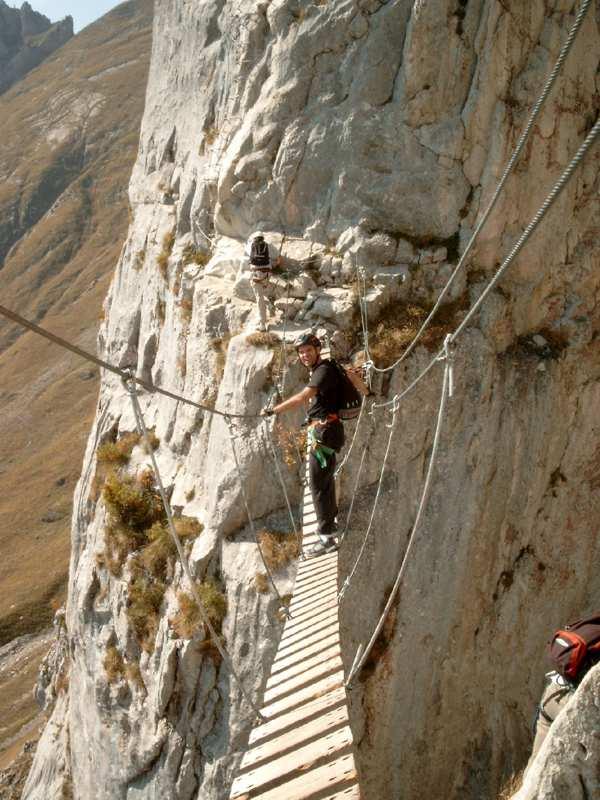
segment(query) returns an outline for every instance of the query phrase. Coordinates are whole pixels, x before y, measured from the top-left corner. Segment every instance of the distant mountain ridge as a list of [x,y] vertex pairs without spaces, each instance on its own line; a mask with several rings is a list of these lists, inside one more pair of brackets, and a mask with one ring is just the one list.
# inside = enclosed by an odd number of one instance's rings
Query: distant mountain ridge
[[8,6],[4,0],[0,0],[0,95],[73,37],[73,18],[68,16],[63,20],[53,24],[45,15],[34,10],[28,2],[24,2],[20,9]]

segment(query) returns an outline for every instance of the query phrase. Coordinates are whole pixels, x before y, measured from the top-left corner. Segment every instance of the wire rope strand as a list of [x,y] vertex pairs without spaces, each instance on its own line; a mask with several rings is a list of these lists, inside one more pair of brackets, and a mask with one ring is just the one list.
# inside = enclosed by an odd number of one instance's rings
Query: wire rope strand
[[257,706],[244,688],[242,681],[229,655],[211,622],[192,575],[186,555],[175,527],[171,507],[165,491],[155,454],[148,437],[148,432],[144,420],[134,382],[123,379],[130,397],[138,430],[144,441],[154,470],[157,486],[166,515],[169,532],[176,548],[183,571],[190,585],[191,592],[197,605],[202,622],[207,629],[212,640],[228,669],[236,681],[243,696],[261,722],[266,720]]
[[357,658],[345,684],[347,688],[351,688],[354,677],[359,673],[368,657],[379,635],[394,601],[404,575],[409,556],[414,542],[416,533],[420,525],[429,496],[434,468],[437,455],[448,394],[449,378],[451,366],[451,360],[447,359],[445,366],[435,432],[427,473],[417,512],[408,543],[397,577],[383,611],[370,639],[359,658]]
[[247,515],[250,529],[255,543],[257,547],[268,579],[279,601],[281,609],[289,620],[291,617],[288,606],[284,601],[279,591],[275,582],[270,568],[268,565],[259,541],[257,532],[254,520],[250,510],[241,469],[235,444],[235,434],[232,421],[227,416],[225,420],[229,430],[229,436],[243,501]]
[[[442,289],[434,306],[431,310],[407,348],[393,364],[385,368],[379,368],[373,365],[375,371],[382,373],[392,370],[406,359],[415,347],[422,335],[441,306],[443,300],[465,262],[479,234],[486,223],[499,198],[508,178],[513,170],[533,129],[535,123],[540,113],[569,53],[591,4],[592,0],[583,0],[582,4],[551,72],[548,77],[541,93],[532,110],[529,118],[497,186],[491,200],[478,223],[457,264],[446,284]],[[367,356],[371,358],[367,345]]]
[[452,334],[452,341],[456,340],[476,313],[481,305],[534,232],[554,203],[558,198],[588,151],[600,134],[600,115],[592,128],[567,167],[546,198],[544,202],[491,280],[458,327]]
[[275,465],[276,471],[284,496],[288,511],[293,532],[298,537],[298,530],[293,513],[292,508],[279,461],[267,419],[265,418],[264,428],[265,430],[265,436]]
[[375,497],[369,521],[361,547],[350,572],[347,576],[338,594],[338,603],[342,599],[349,587],[361,560],[372,529],[374,519],[383,484],[383,480],[391,447],[393,437],[397,420],[397,407],[394,405],[393,418],[387,444],[382,464]]
[[355,482],[354,488],[348,514],[346,518],[344,529],[340,538],[340,543],[343,542],[347,534],[351,518],[358,489],[367,451],[366,446],[362,452],[361,459]]
[[67,340],[39,326],[0,304],[0,315],[80,357],[118,376],[123,380],[134,380],[136,384],[144,388],[151,393],[157,393],[211,414],[238,419],[256,419],[261,416],[257,414],[242,414],[227,412],[198,403],[187,398],[155,385],[136,376],[130,376],[127,370],[118,368],[108,362],[73,344]]

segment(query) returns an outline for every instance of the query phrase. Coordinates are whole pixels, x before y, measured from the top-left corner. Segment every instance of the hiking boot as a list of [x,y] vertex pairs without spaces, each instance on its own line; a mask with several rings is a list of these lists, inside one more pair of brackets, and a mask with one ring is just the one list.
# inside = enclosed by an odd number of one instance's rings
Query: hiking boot
[[310,556],[318,556],[334,552],[338,549],[338,545],[333,537],[323,537],[320,541],[316,543],[310,548],[309,553]]

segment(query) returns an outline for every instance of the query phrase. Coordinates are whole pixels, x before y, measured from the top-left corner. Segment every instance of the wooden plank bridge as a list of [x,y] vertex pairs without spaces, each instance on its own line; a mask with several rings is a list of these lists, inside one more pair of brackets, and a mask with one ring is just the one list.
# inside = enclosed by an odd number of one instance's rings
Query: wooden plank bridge
[[[361,795],[353,751],[353,740],[349,722],[339,637],[337,569],[338,551],[321,556],[308,558],[299,564],[290,612],[292,616],[286,622],[267,684],[261,711],[266,720],[252,729],[248,747],[231,790],[229,800],[360,800]],[[303,507],[303,547],[306,552],[317,541],[315,512],[307,479]]]

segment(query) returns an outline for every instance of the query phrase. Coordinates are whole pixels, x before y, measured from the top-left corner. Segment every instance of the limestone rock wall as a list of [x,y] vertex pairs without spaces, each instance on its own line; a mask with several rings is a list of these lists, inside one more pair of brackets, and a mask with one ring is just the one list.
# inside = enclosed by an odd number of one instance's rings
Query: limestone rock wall
[[[528,4],[480,0],[340,0],[334,3],[156,0],[152,62],[139,152],[130,187],[132,223],[106,305],[99,350],[110,360],[196,400],[253,414],[268,400],[277,374],[277,350],[257,346],[245,335],[255,318],[247,285],[236,276],[246,236],[263,229],[291,272],[293,308],[275,288],[273,321],[333,333],[339,327],[350,341],[359,334],[352,282],[356,265],[366,268],[371,320],[388,304],[430,303],[452,269],[492,191],[573,19],[573,0],[534,0]],[[565,618],[589,609],[598,593],[597,411],[600,389],[597,294],[599,154],[596,148],[573,180],[547,221],[495,292],[457,350],[457,395],[449,407],[434,489],[400,599],[373,660],[352,693],[352,712],[365,798],[494,798],[503,780],[528,756],[530,715],[542,681],[544,641]],[[46,797],[58,764],[80,798],[224,798],[250,719],[228,674],[192,641],[177,639],[171,624],[182,582],[176,569],[165,595],[152,654],[140,653],[127,618],[127,573],[112,578],[95,558],[104,548],[106,509],[92,491],[97,445],[112,434],[134,429],[126,393],[115,378],[105,375],[75,503],[70,592],[66,619],[70,648],[69,694],[56,705],[51,724],[58,729],[39,749],[25,797]],[[224,421],[157,395],[142,397],[144,412],[160,441],[157,455],[175,507],[206,525],[190,553],[197,576],[217,575],[227,590],[226,641],[247,685],[258,697],[278,635],[275,601],[256,592],[257,553],[248,536],[241,494]],[[588,130],[597,114],[599,30],[594,8],[507,191],[450,296],[454,316],[475,299]],[[401,407],[374,535],[342,609],[346,658],[371,631],[408,539],[429,450],[441,375],[437,370]],[[250,423],[237,440],[248,499],[255,517],[285,525],[282,499],[258,423]],[[389,429],[381,411],[359,433],[357,452],[369,448],[355,518],[341,556],[345,573],[361,542]],[[145,689],[107,679],[102,658],[110,645],[139,665]],[[431,357],[423,346],[378,389],[391,398]],[[342,501],[351,493],[358,462],[355,454],[342,478]],[[148,459],[138,447],[127,468],[135,473]],[[283,391],[292,392],[302,376],[290,370]],[[298,500],[297,475],[286,475],[293,497]],[[290,570],[279,576],[283,588],[291,586]]]

